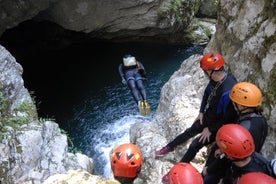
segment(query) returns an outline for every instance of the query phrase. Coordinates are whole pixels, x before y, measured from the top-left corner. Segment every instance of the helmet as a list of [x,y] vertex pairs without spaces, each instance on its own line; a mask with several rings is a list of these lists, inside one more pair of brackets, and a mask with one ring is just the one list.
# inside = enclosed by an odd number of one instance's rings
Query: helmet
[[136,58],[133,56],[129,54],[125,55],[123,58],[123,62],[124,66],[128,67],[131,66],[135,66],[136,64]]
[[196,168],[194,168],[191,164],[182,162],[179,163],[174,165],[171,169],[169,173],[169,184],[203,184],[203,180],[201,175]]
[[210,53],[205,54],[201,60],[200,62],[200,66],[203,70],[207,71],[208,70],[218,70],[222,68],[224,66],[225,62],[223,56],[218,53],[212,52],[208,52]]
[[141,170],[142,160],[142,155],[140,149],[134,144],[130,143],[126,143],[119,146],[115,149],[112,155],[111,161],[111,165],[113,173],[115,177],[119,177],[134,178],[139,174]]
[[220,149],[228,156],[233,157],[231,158],[241,159],[245,158],[249,156],[254,152],[255,148],[253,137],[247,129],[238,124],[226,124],[221,127],[218,131],[216,135],[216,142]]
[[247,82],[239,82],[233,86],[230,95],[230,99],[234,102],[238,104],[243,105],[249,107],[256,107],[260,105],[261,105],[262,99],[262,95],[260,89],[255,85],[251,83]]
[[239,184],[276,184],[276,180],[272,177],[266,174],[259,172],[252,172],[242,175],[238,183]]

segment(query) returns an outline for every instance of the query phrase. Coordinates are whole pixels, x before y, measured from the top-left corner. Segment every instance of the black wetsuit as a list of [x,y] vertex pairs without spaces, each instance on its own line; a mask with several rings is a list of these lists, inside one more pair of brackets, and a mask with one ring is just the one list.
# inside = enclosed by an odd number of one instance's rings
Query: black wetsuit
[[255,152],[251,155],[251,159],[249,163],[242,167],[237,167],[236,165],[232,164],[230,166],[227,174],[223,181],[224,184],[230,184],[237,183],[238,178],[239,178],[244,174],[252,172],[261,172],[266,174],[272,177],[276,178],[275,174],[272,167],[271,162],[260,154],[260,153]]
[[187,151],[183,157],[180,162],[190,162],[194,158],[197,153],[202,147],[211,143],[215,140],[216,133],[220,127],[224,124],[235,122],[237,119],[237,114],[229,97],[229,94],[234,84],[238,83],[236,79],[231,73],[226,73],[224,79],[218,82],[216,82],[211,80],[207,86],[205,90],[203,98],[201,104],[200,110],[203,114],[203,122],[201,125],[199,120],[193,123],[193,125],[175,138],[175,139],[168,144],[167,143],[167,147],[174,148],[179,145],[185,142],[189,139],[193,137],[202,132],[205,127],[209,127],[208,128],[211,133],[208,141],[203,142],[203,143],[199,141],[199,138],[195,138],[190,145]]
[[[247,113],[241,114],[237,123],[249,130],[254,140],[255,146],[255,150],[256,152],[260,152],[263,145],[267,136],[268,126],[266,118],[260,113],[258,112],[249,112],[251,113]],[[214,151],[219,147],[215,146],[214,146],[206,163],[208,175],[204,177],[204,184],[209,184],[218,183],[219,179],[224,177],[227,170],[231,165],[231,163],[226,157],[220,158],[215,158],[214,155]]]
[[134,99],[137,104],[138,104],[139,101],[143,101],[147,100],[146,90],[145,90],[143,82],[146,78],[145,77],[145,69],[143,65],[139,61],[139,68],[136,64],[135,66],[126,67],[122,64],[119,65],[119,73],[122,79],[123,81],[123,79],[127,82],[128,88],[129,88]]

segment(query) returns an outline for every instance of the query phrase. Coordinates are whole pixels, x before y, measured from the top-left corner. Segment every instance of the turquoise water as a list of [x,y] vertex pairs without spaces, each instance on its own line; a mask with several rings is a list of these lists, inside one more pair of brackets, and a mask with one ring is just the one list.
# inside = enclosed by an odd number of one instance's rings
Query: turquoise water
[[[23,66],[24,70],[23,76],[25,81],[25,85],[30,91],[34,91],[38,103],[40,117],[49,118],[54,118],[61,128],[67,132],[74,145],[74,149],[94,158],[96,169],[96,173],[105,177],[112,177],[109,162],[109,153],[115,145],[129,141],[129,129],[136,119],[145,119],[150,121],[153,116],[158,105],[162,86],[166,83],[174,71],[178,70],[182,62],[191,55],[197,53],[202,53],[204,48],[200,46],[191,46],[187,47],[156,44],[146,44],[130,43],[120,44],[100,42],[89,42],[83,43],[75,44],[61,50],[44,53],[37,56],[33,55],[28,58],[24,58]],[[148,78],[145,85],[152,110],[151,116],[147,117],[143,117],[138,114],[136,105],[127,87],[122,84],[118,71],[118,66],[124,54],[132,54],[145,66]]]

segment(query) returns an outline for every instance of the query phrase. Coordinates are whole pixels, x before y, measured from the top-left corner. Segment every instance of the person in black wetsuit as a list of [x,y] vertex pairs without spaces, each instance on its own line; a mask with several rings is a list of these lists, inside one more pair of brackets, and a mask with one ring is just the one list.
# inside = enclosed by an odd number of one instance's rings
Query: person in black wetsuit
[[129,88],[134,99],[137,105],[143,107],[148,105],[147,96],[145,88],[143,83],[146,79],[146,72],[144,67],[142,63],[136,60],[137,59],[133,56],[128,54],[123,57],[123,61],[124,62],[119,65],[119,73],[121,77],[122,81],[123,84],[127,84],[128,88]]
[[[239,116],[238,123],[239,124],[249,130],[254,140],[255,148],[255,152],[260,152],[262,148],[266,138],[268,130],[268,126],[266,118],[262,114],[262,110],[261,106],[262,100],[262,95],[260,89],[255,85],[251,83],[247,82],[240,82],[233,86],[230,94],[230,98]],[[224,177],[226,171],[229,166],[229,164],[226,157],[219,157],[220,153],[217,145],[215,145],[210,153],[210,155],[206,162],[206,166],[204,168],[202,173],[204,177],[204,184],[209,184],[218,183],[220,179]]]
[[[237,119],[237,114],[229,97],[229,94],[232,88],[237,82],[236,78],[232,74],[227,72],[224,67],[225,63],[224,59],[219,53],[211,52],[204,55],[200,62],[200,66],[203,70],[206,75],[210,80],[205,90],[201,104],[200,111],[198,116],[191,127],[187,129],[182,133],[178,135],[175,139],[159,150],[155,151],[155,156],[162,156],[174,150],[174,148],[190,139],[198,134],[201,134],[193,140],[180,162],[185,162],[189,163],[192,159],[193,160],[198,151],[204,146],[210,144],[214,142],[217,130],[224,124],[235,122]],[[169,173],[163,176],[162,181],[167,183]]]
[[275,166],[275,162],[269,160],[264,157],[259,153],[255,151],[255,147],[254,140],[251,134],[247,129],[242,126],[238,124],[228,124],[222,126],[218,131],[216,137],[216,143],[221,151],[225,154],[230,165],[227,171],[227,177],[223,178],[224,179],[218,183],[229,184],[237,184],[240,178],[244,175],[248,173],[256,172],[260,172],[268,175],[276,179]]

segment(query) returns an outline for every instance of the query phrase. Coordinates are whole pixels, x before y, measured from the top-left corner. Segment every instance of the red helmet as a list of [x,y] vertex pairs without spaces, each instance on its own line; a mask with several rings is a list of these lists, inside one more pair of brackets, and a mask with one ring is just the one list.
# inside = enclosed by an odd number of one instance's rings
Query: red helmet
[[179,163],[174,165],[171,169],[169,173],[169,184],[203,184],[203,180],[201,175],[195,167],[188,163],[181,162]]
[[259,172],[253,172],[249,173],[242,175],[238,183],[239,184],[276,184],[276,180],[272,177],[266,174]]
[[224,66],[225,62],[223,56],[218,53],[212,52],[208,52],[210,53],[205,54],[201,60],[200,62],[200,66],[203,70],[207,71],[208,70],[218,70],[222,68]]
[[119,146],[115,149],[112,155],[111,161],[111,165],[113,173],[115,177],[119,177],[134,178],[140,173],[142,164],[142,154],[139,148],[134,144],[130,143],[126,143]]
[[245,158],[249,156],[254,152],[255,148],[253,137],[247,129],[238,124],[226,124],[221,127],[218,131],[216,135],[216,142],[219,147],[226,155],[231,157],[233,158],[240,159]]

